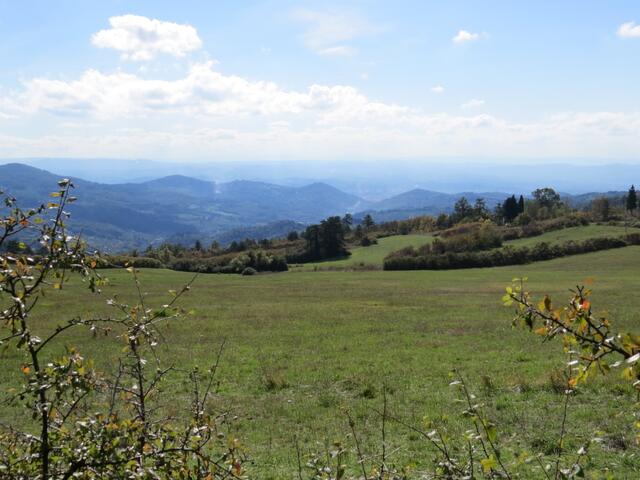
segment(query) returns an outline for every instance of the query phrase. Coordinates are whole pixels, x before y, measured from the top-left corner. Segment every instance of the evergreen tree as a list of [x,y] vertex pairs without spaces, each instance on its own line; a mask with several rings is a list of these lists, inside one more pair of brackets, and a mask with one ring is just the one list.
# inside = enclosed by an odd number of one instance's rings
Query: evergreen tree
[[636,209],[638,206],[638,202],[636,192],[634,185],[632,185],[629,190],[626,199],[626,209],[633,213]]
[[344,231],[341,218],[337,216],[334,216],[322,221],[320,225],[320,233],[319,231],[320,240],[321,254],[323,258],[331,258],[344,255],[346,251],[344,241]]
[[375,225],[375,223],[371,215],[370,214],[366,214],[363,219],[363,224],[365,228],[365,229],[369,229]]
[[454,213],[455,221],[458,222],[466,218],[471,216],[473,214],[473,210],[466,197],[462,197],[457,200],[454,206]]
[[489,215],[489,213],[486,207],[486,203],[484,199],[482,198],[477,198],[474,205],[473,210],[473,216],[479,219],[487,218]]
[[510,222],[514,220],[520,212],[519,211],[519,207],[518,202],[515,197],[515,195],[511,195],[513,196],[509,197],[504,201],[502,210],[503,212],[504,218],[506,222]]
[[342,219],[343,229],[344,227],[345,232],[347,232],[351,231],[351,227],[353,223],[353,218],[352,214],[348,213],[347,212]]
[[312,259],[317,259],[321,258],[320,239],[320,229],[319,225],[310,225],[305,231],[303,235],[307,243],[307,252],[311,260]]
[[520,195],[518,203],[518,213],[520,214],[524,213],[525,204],[523,195]]

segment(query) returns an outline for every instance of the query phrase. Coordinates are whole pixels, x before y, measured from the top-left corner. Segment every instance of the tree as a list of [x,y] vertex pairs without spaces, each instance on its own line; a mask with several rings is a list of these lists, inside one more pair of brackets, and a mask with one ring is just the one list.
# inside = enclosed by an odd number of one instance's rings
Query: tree
[[441,229],[449,228],[451,225],[450,217],[446,214],[442,213],[437,217],[436,222],[436,228]]
[[344,255],[346,252],[344,241],[344,231],[341,218],[337,216],[333,216],[322,221],[320,225],[320,241],[322,258],[331,258]]
[[541,207],[545,207],[550,209],[555,207],[560,204],[560,196],[554,189],[547,187],[543,188],[539,188],[532,192],[532,195],[537,204]]
[[366,214],[363,219],[362,225],[363,224],[365,229],[369,230],[371,228],[375,225],[375,223],[372,216],[370,214]]
[[299,239],[299,235],[297,231],[291,231],[287,236],[287,240],[291,242],[295,241]]
[[200,240],[196,240],[194,247],[194,250],[198,252],[202,251],[203,249],[203,248],[202,244]]
[[515,195],[513,195],[505,200],[503,204],[502,211],[504,219],[507,223],[511,222],[516,218],[520,212],[519,211],[518,201],[516,200]]
[[217,254],[221,251],[221,247],[218,241],[214,240],[211,244],[209,248],[209,251],[212,253]]
[[632,185],[629,190],[626,199],[626,209],[632,213],[635,211],[638,206],[638,203],[636,191],[634,185]]
[[[0,423],[0,477],[10,479],[37,478],[41,480],[127,478],[167,480],[175,478],[227,479],[244,477],[238,447],[219,437],[218,419],[209,414],[208,399],[211,395],[217,360],[209,375],[194,369],[190,371],[192,399],[186,401],[190,411],[181,428],[172,416],[163,415],[158,402],[165,376],[175,368],[162,365],[155,348],[165,340],[159,324],[180,318],[183,313],[177,303],[190,288],[191,281],[158,306],[150,304],[134,268],[127,267],[136,296],[132,304],[123,304],[115,295],[106,303],[112,307],[112,314],[101,313],[95,317],[71,316],[59,309],[50,311],[48,315],[58,315],[56,330],[44,331],[32,315],[44,296],[56,295],[74,276],[80,277],[95,295],[105,283],[95,269],[104,259],[87,252],[83,241],[67,232],[67,204],[76,199],[70,195],[73,184],[67,179],[58,182],[59,189],[50,195],[56,199],[36,209],[21,210],[13,198],[0,194],[0,200],[6,208],[0,217],[0,246],[24,232],[44,248],[41,256],[32,259],[24,255],[0,255],[0,304],[0,337],[4,350],[13,349],[22,380],[19,392],[11,402],[22,408],[35,424],[23,431],[20,424]],[[110,335],[113,330],[124,346],[111,374],[98,371],[92,361],[67,342],[69,330],[85,328],[96,337]]]
[[524,213],[525,208],[525,204],[523,195],[520,195],[518,202],[518,213],[520,214]]
[[478,197],[475,202],[473,209],[473,216],[479,219],[487,218],[490,215],[487,209],[485,199]]
[[603,196],[594,199],[591,203],[591,211],[595,217],[599,220],[606,221],[609,219],[610,211],[610,202],[608,198]]
[[462,197],[457,200],[454,206],[454,216],[456,221],[458,222],[466,218],[471,216],[473,214],[473,210],[466,197]]
[[303,237],[306,241],[306,251],[309,259],[321,259],[320,234],[320,229],[319,225],[311,225],[304,231]]
[[343,228],[345,232],[347,232],[351,231],[351,227],[353,224],[353,217],[351,213],[346,213],[342,219]]

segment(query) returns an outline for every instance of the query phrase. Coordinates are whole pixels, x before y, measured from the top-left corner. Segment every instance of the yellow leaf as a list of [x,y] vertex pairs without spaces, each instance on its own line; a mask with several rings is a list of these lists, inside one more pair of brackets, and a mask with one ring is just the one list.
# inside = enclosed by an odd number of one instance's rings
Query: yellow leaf
[[28,375],[30,372],[30,367],[26,366],[23,366],[22,368],[22,372],[26,375]]
[[546,327],[541,327],[537,329],[533,332],[539,335],[545,336],[547,335],[547,331]]
[[496,467],[497,464],[495,459],[491,456],[488,458],[483,459],[480,461],[484,473],[489,473],[492,469]]

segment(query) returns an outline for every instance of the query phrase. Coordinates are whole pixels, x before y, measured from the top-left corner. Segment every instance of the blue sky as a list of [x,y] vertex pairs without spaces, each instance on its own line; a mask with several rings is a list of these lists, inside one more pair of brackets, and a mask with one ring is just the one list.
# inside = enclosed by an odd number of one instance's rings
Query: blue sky
[[569,159],[635,162],[640,152],[640,25],[640,2],[628,1],[373,1],[331,2],[307,1],[0,1],[0,157],[55,156],[89,158],[147,158],[176,161],[194,160],[415,159],[466,159],[541,162]]

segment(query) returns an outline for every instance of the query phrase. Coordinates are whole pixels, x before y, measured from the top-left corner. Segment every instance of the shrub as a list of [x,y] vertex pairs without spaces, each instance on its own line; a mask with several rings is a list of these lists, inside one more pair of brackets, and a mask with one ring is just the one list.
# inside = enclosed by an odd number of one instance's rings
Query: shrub
[[536,243],[532,248],[507,246],[503,248],[487,251],[465,251],[461,252],[429,253],[424,254],[420,251],[405,249],[392,253],[385,258],[384,265],[384,270],[413,270],[422,269],[431,270],[490,267],[522,264],[573,255],[617,248],[633,245],[640,245],[640,234],[635,233],[619,237],[608,237],[588,239],[580,242],[568,241],[555,245],[551,245],[545,242]]
[[360,241],[360,246],[367,247],[378,243],[377,240],[378,239],[373,238],[373,239],[367,236],[364,236]]
[[106,258],[103,266],[108,268],[115,267],[123,267],[146,268],[167,268],[160,260],[154,258],[146,257],[120,256],[113,256]]
[[246,267],[241,273],[241,275],[246,276],[251,276],[256,274],[257,272],[254,268],[250,267]]
[[[113,313],[94,317],[70,317],[66,313],[52,310],[51,314],[59,316],[57,329],[47,332],[42,330],[30,313],[45,295],[55,295],[72,276],[80,277],[93,293],[97,294],[104,283],[94,269],[101,264],[100,258],[87,253],[84,244],[66,231],[66,204],[75,199],[69,195],[73,186],[69,180],[62,180],[47,206],[27,211],[20,209],[12,197],[4,196],[2,203],[7,207],[0,218],[0,244],[27,229],[43,248],[39,258],[0,255],[0,298],[3,308],[0,312],[0,336],[4,348],[14,350],[11,354],[22,363],[18,371],[22,379],[19,394],[10,400],[30,417],[34,424],[24,430],[15,425],[0,423],[0,477],[4,479],[39,479],[44,480],[118,478],[158,479],[193,478],[224,479],[244,476],[238,445],[219,437],[220,421],[208,412],[211,389],[214,384],[213,372],[204,375],[194,368],[189,374],[192,394],[183,425],[160,412],[158,400],[164,378],[174,367],[164,367],[156,354],[156,346],[165,339],[158,329],[160,323],[176,320],[184,314],[176,304],[190,288],[190,283],[173,293],[170,299],[157,307],[145,300],[135,267],[128,267],[137,297],[132,305],[121,303],[115,296],[108,301]],[[94,334],[109,335],[113,328],[125,343],[111,375],[94,369],[93,363],[72,346],[63,344],[67,331],[84,327]]]

